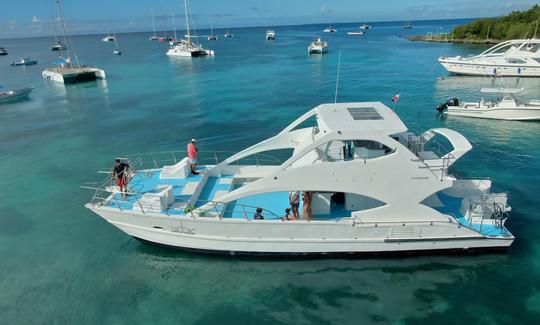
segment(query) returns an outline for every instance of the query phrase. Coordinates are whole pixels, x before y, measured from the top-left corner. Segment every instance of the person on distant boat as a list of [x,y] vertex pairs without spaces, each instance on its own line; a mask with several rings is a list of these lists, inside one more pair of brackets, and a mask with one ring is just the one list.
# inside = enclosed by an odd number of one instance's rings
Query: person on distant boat
[[292,210],[293,216],[294,214],[295,219],[299,219],[299,210],[300,196],[300,192],[298,191],[290,191],[289,193],[289,197],[290,205]]
[[309,220],[312,219],[311,202],[312,204],[312,192],[307,191],[303,193],[302,201],[303,205],[303,207],[301,219],[305,220]]
[[291,210],[290,208],[286,208],[285,211],[285,215],[280,219],[284,221],[289,220],[296,220],[295,214],[291,215]]
[[115,159],[115,165],[113,169],[112,174],[113,182],[115,177],[117,178],[117,183],[121,193],[122,193],[122,198],[125,199],[127,190],[128,180],[127,176],[128,172],[130,166],[119,159],[117,159],[119,158]]
[[199,174],[196,170],[197,162],[198,150],[196,144],[196,139],[192,139],[190,143],[187,145],[187,149],[190,167],[191,168],[191,172],[194,176]]
[[262,208],[257,208],[253,218],[255,220],[264,220],[264,217],[262,213],[263,212]]

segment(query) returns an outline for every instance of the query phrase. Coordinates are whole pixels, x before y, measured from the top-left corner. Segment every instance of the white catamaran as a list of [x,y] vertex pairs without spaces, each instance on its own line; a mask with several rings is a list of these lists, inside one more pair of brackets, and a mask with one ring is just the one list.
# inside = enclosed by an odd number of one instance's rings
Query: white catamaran
[[62,57],[62,51],[59,57],[61,61],[57,66],[47,68],[42,72],[42,76],[44,79],[62,83],[73,83],[94,80],[97,78],[105,79],[106,75],[104,70],[93,67],[90,67],[80,64],[75,53],[73,55],[75,58],[75,62],[72,61],[72,48],[69,47],[68,38],[65,26],[62,8],[60,4],[60,0],[56,0],[58,11],[62,26],[67,53],[67,58]]
[[[454,163],[473,148],[464,136],[450,129],[435,128],[418,135],[410,133],[394,111],[378,102],[322,104],[307,112],[276,135],[222,160],[217,152],[211,162],[199,156],[198,174],[192,175],[186,154],[174,152],[127,156],[126,160],[130,165],[128,192],[124,199],[109,177],[99,185],[89,187],[96,193],[87,207],[111,224],[140,241],[193,251],[235,255],[307,255],[392,254],[485,250],[503,250],[512,244],[514,237],[505,227],[509,209],[506,193],[491,193],[491,181],[487,179],[460,179],[452,172]],[[300,215],[296,220],[284,212],[297,192],[301,192]],[[271,151],[287,149],[282,161],[264,154]],[[445,138],[453,148],[448,151],[436,141],[437,137]]]
[[196,40],[196,35],[191,32],[189,22],[188,11],[188,7],[187,0],[184,0],[184,4],[186,25],[186,39],[182,39],[175,42],[167,52],[167,56],[186,57],[213,56],[215,51],[204,49]]

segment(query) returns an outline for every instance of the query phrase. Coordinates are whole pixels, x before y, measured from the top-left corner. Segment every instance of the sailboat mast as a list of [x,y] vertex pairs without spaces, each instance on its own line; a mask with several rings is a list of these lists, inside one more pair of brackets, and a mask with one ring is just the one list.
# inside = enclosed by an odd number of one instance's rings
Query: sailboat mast
[[156,33],[156,29],[155,24],[154,15],[153,8],[151,8],[151,16],[152,20],[153,32],[153,37],[155,38],[157,37]]
[[109,39],[110,37],[110,33],[109,28],[108,21],[106,21],[107,36]]
[[186,27],[187,35],[188,41],[187,39],[188,44],[191,44],[191,36],[189,27],[188,10],[187,4],[187,0],[184,0],[185,13]]
[[177,36],[177,32],[175,20],[175,15],[173,11],[172,18],[173,23],[174,37],[175,41],[178,40]]
[[[61,25],[63,30],[65,43],[68,56],[68,59],[71,60],[71,52],[70,47],[68,41],[67,34],[64,22],[63,12],[61,8],[60,1],[61,0],[56,0],[58,11],[59,16],[61,20]],[[77,59],[77,63],[78,65],[78,61]]]

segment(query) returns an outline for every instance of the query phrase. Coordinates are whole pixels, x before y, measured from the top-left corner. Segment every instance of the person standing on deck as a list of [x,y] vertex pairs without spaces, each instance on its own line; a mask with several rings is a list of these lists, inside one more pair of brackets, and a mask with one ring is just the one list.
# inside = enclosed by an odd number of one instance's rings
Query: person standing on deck
[[118,182],[117,184],[121,193],[122,193],[122,197],[124,200],[126,196],[128,180],[127,177],[128,170],[130,166],[128,164],[121,162],[119,158],[115,159],[115,165],[113,169],[112,174],[113,182],[115,177],[116,177]]
[[197,162],[198,150],[196,146],[196,139],[192,139],[190,143],[187,146],[187,150],[189,161],[191,172],[194,176],[199,174],[196,170]]
[[299,213],[300,193],[299,191],[292,191],[290,192],[289,193],[289,199],[292,212],[296,220],[300,218]]
[[305,220],[309,220],[312,219],[311,205],[312,199],[312,192],[307,191],[303,193],[302,201],[303,205],[303,207],[301,219]]

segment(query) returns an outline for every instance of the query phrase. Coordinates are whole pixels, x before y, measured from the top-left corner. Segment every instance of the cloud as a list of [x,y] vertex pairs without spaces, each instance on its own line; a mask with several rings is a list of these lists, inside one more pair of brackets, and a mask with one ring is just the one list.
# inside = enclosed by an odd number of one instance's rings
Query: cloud
[[258,12],[260,11],[259,8],[258,8],[254,6],[249,8],[251,11]]
[[40,19],[36,16],[33,16],[32,19],[32,23],[35,24],[40,23]]

